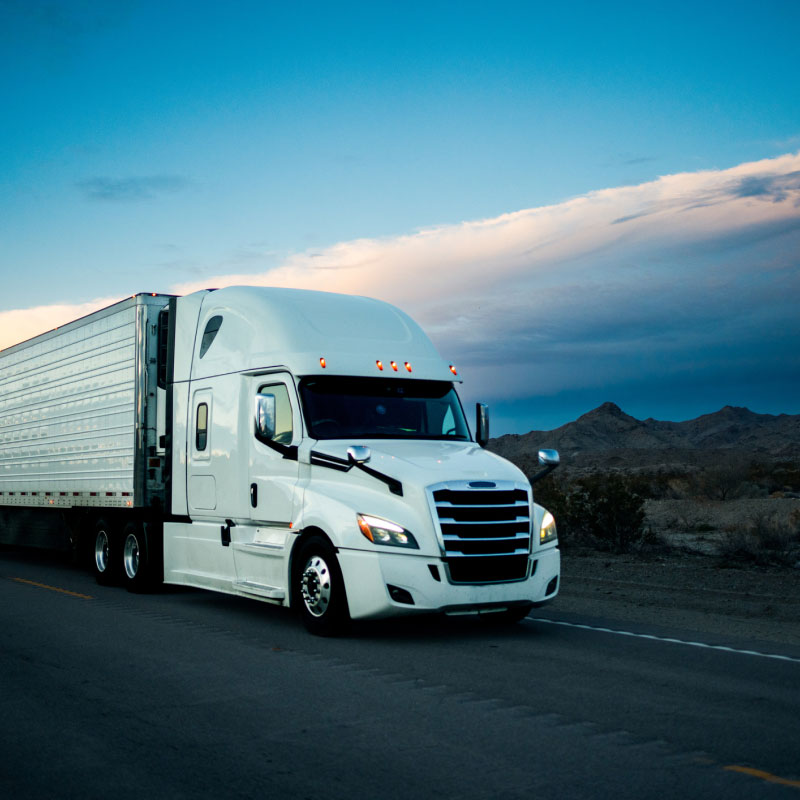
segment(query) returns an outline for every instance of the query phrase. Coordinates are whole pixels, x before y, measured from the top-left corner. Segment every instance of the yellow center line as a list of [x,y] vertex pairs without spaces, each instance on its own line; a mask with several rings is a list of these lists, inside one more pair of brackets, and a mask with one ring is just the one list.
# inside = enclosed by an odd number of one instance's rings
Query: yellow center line
[[746,774],[763,780],[772,783],[796,788],[800,788],[800,780],[794,780],[779,777],[768,772],[748,767],[737,765],[729,765],[724,767],[725,770]]
[[90,600],[95,598],[92,596],[75,592],[61,588],[33,581],[16,577],[11,580],[21,583],[41,588],[50,590],[78,598]]

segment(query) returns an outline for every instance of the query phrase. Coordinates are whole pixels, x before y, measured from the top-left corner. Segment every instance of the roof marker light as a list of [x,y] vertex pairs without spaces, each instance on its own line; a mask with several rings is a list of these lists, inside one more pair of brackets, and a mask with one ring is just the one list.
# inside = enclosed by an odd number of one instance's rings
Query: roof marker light
[[319,361],[320,363],[321,368],[326,368],[326,360],[324,357],[320,357]]
[[449,367],[450,370],[453,375],[457,375],[458,374],[457,370],[454,365],[451,364]]
[[398,371],[398,366],[396,362],[395,361],[391,361],[390,363],[392,368],[394,372]]
[[376,360],[376,364],[377,368],[381,371],[383,371],[384,367],[383,366],[383,362],[380,360]]
[[407,371],[410,373],[412,372],[412,367],[410,363],[406,361],[405,363],[404,361],[404,365]]

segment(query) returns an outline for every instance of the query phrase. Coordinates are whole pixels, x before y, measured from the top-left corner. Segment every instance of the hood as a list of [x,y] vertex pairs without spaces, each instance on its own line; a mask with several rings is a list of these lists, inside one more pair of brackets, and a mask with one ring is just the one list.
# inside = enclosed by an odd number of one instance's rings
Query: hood
[[482,448],[474,442],[449,442],[445,441],[372,439],[354,441],[332,440],[317,441],[313,451],[347,459],[347,448],[352,445],[364,445],[371,449],[371,457],[368,466],[402,482],[422,487],[446,481],[486,479],[527,482],[525,475],[515,466],[506,460]]

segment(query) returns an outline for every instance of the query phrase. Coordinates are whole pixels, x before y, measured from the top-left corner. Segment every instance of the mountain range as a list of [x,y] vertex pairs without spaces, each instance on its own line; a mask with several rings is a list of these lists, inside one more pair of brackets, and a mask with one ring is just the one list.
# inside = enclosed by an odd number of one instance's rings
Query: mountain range
[[601,464],[633,468],[668,464],[673,466],[712,463],[717,459],[739,459],[777,461],[800,459],[800,415],[772,415],[755,413],[746,408],[727,406],[716,412],[683,422],[671,422],[652,419],[640,420],[627,414],[613,403],[607,402],[575,420],[551,431],[534,431],[524,434],[510,434],[490,440],[489,449],[517,463],[534,463],[539,448],[551,448],[559,450],[564,467],[595,467]]

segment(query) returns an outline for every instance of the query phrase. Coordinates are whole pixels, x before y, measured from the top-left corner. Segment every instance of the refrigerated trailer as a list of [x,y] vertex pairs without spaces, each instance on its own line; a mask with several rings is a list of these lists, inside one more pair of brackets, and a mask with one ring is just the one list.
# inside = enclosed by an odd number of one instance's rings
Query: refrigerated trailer
[[[491,615],[493,619],[517,620],[558,593],[560,562],[555,520],[533,501],[531,484],[519,468],[484,449],[488,436],[488,409],[478,404],[473,437],[456,391],[458,371],[440,356],[420,327],[397,307],[370,298],[279,288],[231,287],[184,295],[140,294],[0,352],[0,538],[4,543],[65,546],[85,557],[99,582],[140,590],[161,582],[208,589],[298,608],[309,631],[323,635],[340,631],[351,620],[430,612]],[[559,464],[557,452],[540,451],[541,477]]]

